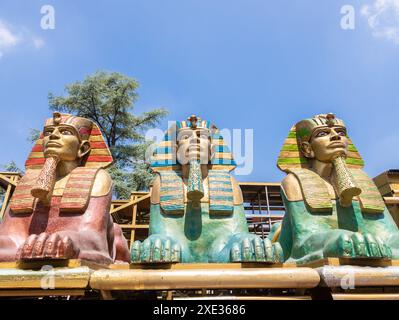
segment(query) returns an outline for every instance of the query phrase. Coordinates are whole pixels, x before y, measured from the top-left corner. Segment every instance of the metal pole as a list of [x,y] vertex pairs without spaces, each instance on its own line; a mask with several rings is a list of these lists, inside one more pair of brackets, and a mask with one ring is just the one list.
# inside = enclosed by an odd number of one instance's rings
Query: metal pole
[[266,201],[267,210],[269,226],[269,234],[271,230],[271,217],[269,201],[268,187],[269,186],[265,185],[265,189]]
[[225,269],[226,268],[212,269],[206,268],[194,269],[166,270],[160,269],[156,270],[152,269],[127,269],[123,270],[101,269],[93,272],[90,281],[90,287],[94,289],[105,290],[162,290],[185,289],[234,289],[257,288],[311,288],[315,287],[319,284],[320,278],[316,270],[309,268],[298,268],[259,268]]

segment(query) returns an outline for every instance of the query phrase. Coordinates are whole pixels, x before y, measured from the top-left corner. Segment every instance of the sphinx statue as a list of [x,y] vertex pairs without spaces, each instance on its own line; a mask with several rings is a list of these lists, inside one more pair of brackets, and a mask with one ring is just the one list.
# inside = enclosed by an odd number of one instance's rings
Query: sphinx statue
[[273,232],[268,236],[274,242],[279,242],[283,250],[285,260],[301,264],[328,257],[349,258],[380,259],[399,258],[399,231],[384,203],[379,191],[373,182],[362,169],[364,164],[357,150],[348,136],[344,122],[333,114],[323,114],[298,122],[291,130],[280,153],[277,166],[288,174],[282,182],[282,195],[286,211],[281,225],[272,227]]
[[131,249],[132,262],[162,263],[179,262],[191,263],[224,262],[242,262],[255,261],[273,263],[282,261],[282,252],[279,243],[272,245],[269,239],[263,239],[248,232],[241,191],[238,184],[230,172],[236,165],[217,128],[208,121],[202,120],[192,115],[187,121],[180,121],[170,127],[161,143],[155,150],[151,165],[156,174],[151,193],[151,203],[149,237],[142,242],[138,241],[134,242]]
[[103,264],[118,262],[130,262],[130,253],[120,227],[112,222],[109,212],[112,195],[112,181],[105,168],[114,161],[97,125],[85,118],[54,112],[53,117],[46,121],[43,132],[33,148],[25,164],[26,172],[15,189],[0,226],[0,262],[9,261],[47,259],[68,259],[77,258]]

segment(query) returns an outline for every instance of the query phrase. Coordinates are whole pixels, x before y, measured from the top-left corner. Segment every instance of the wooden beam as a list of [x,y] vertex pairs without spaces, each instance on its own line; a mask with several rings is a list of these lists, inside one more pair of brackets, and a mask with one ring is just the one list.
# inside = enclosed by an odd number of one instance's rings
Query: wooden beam
[[0,174],[0,185],[4,186],[9,185],[10,185],[14,188],[16,187],[17,183],[15,182],[14,181],[3,174]]
[[55,296],[84,296],[85,294],[85,290],[79,289],[58,289],[52,290],[32,289],[26,289],[22,290],[0,290],[0,297],[32,297]]
[[123,210],[129,207],[137,204],[142,201],[150,198],[150,194],[147,195],[133,201],[131,201],[125,204],[111,210],[110,213],[111,214],[112,214],[121,210]]
[[137,225],[127,224],[120,224],[119,226],[123,229],[148,229],[149,227],[149,225],[139,225],[135,224]]

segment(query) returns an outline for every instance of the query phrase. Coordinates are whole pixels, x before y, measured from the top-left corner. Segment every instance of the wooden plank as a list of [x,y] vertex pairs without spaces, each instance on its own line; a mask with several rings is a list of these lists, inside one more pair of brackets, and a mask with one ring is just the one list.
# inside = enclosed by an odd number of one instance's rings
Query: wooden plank
[[390,184],[385,184],[385,185],[378,187],[378,189],[381,195],[384,196],[391,196],[395,193],[394,192]]
[[274,187],[272,186],[279,187],[281,186],[281,183],[277,182],[238,182],[239,186],[261,186],[259,187],[269,186]]
[[6,192],[4,196],[3,201],[0,212],[0,219],[2,219],[4,215],[6,209],[8,205],[11,195],[12,190],[12,186],[10,185],[8,185],[6,191]]
[[388,209],[390,212],[392,217],[397,225],[399,226],[399,205],[397,204],[395,205],[388,205]]
[[120,224],[119,226],[124,229],[148,229],[149,227],[149,225],[139,225],[135,224],[137,225],[125,224]]
[[10,185],[14,188],[15,188],[17,184],[14,180],[9,177],[8,177],[4,174],[0,174],[0,184],[4,186],[6,185]]
[[378,187],[391,183],[399,183],[399,174],[395,173],[389,173],[389,171],[386,171],[374,178],[373,177],[374,182],[377,186]]
[[387,205],[394,204],[399,204],[399,197],[383,197],[384,201]]
[[0,297],[33,297],[56,296],[84,296],[85,294],[85,290],[79,289],[56,289],[52,290],[32,289],[27,289],[23,290],[0,290]]

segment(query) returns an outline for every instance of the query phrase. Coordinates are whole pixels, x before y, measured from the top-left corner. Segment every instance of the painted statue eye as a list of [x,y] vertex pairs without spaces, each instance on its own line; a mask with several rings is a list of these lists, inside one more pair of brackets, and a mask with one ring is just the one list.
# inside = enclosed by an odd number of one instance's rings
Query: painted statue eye
[[208,136],[205,134],[203,134],[199,137],[202,139],[208,139]]
[[63,129],[65,130],[61,130],[61,133],[64,135],[73,135],[72,131],[67,129]]
[[342,136],[346,136],[346,132],[343,130],[338,130],[340,131],[336,131],[338,135]]
[[324,131],[321,131],[317,133],[316,136],[317,137],[322,137],[328,135],[328,132]]
[[44,136],[50,136],[52,133],[53,132],[49,130],[45,130],[47,131],[44,131]]

